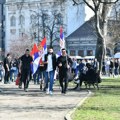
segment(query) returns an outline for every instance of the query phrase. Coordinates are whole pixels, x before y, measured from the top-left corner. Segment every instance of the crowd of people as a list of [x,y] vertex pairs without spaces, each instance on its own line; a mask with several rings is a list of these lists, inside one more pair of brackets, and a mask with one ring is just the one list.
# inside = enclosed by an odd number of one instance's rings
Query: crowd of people
[[[8,84],[15,81],[18,75],[20,76],[19,87],[21,90],[24,85],[24,91],[28,91],[29,84],[30,80],[32,80],[33,78],[34,84],[41,84],[41,90],[43,86],[43,91],[46,91],[46,94],[53,94],[53,88],[55,79],[58,79],[61,89],[61,93],[64,94],[66,93],[68,85],[69,80],[68,79],[68,71],[72,70],[71,71],[71,74],[74,74],[74,77],[81,74],[82,73],[86,74],[85,73],[87,70],[87,66],[88,64],[93,68],[95,72],[98,72],[99,70],[99,61],[98,63],[97,59],[84,59],[78,60],[74,58],[72,60],[70,57],[67,53],[66,49],[63,48],[61,51],[61,56],[57,57],[56,58],[56,54],[54,52],[52,47],[49,47],[48,52],[44,57],[44,60],[41,61],[39,65],[37,71],[33,74],[32,75],[31,64],[33,61],[32,55],[31,57],[29,49],[26,49],[25,54],[18,58],[13,58],[12,59],[11,54],[8,53],[4,60],[0,62],[0,80],[4,82],[4,84]],[[107,60],[103,61],[102,68],[102,74],[110,76],[111,75],[118,75],[119,73],[119,68],[120,64],[119,59],[114,59],[116,60],[110,59],[105,59]],[[42,87],[42,82],[44,83]]]
[[[54,81],[56,73],[56,71],[59,71],[59,81],[61,88],[61,93],[66,93],[68,84],[67,76],[67,72],[70,67],[71,64],[72,66],[72,61],[70,57],[67,54],[66,49],[63,48],[61,52],[62,52],[60,57],[57,58],[55,53],[53,52],[53,48],[51,47],[49,47],[48,52],[44,57],[44,59],[41,64],[41,61],[39,65],[39,66],[36,72],[32,75],[31,64],[32,66],[33,59],[31,55],[30,57],[30,53],[29,49],[26,49],[25,54],[18,58],[17,60],[16,58],[12,60],[10,53],[9,55],[8,53],[3,62],[1,62],[2,69],[0,71],[1,71],[1,75],[2,77],[1,82],[3,79],[4,84],[7,84],[12,82],[16,80],[17,76],[17,75],[21,75],[20,76],[19,88],[22,89],[22,82],[24,87],[23,87],[25,91],[28,91],[29,83],[29,82],[33,77],[34,83],[35,84],[39,84],[41,80],[44,80],[44,92],[45,90],[47,94],[53,94],[53,89]],[[4,75],[4,79],[3,77]]]
[[[120,59],[118,58],[108,58],[105,60],[103,60],[102,65],[101,75],[108,76],[114,76],[112,77],[119,75],[120,71]],[[93,69],[97,72],[99,71],[99,63],[96,58],[94,59],[82,59],[77,61],[76,59],[73,59],[72,72],[75,72],[77,75],[78,71],[80,73],[85,72],[87,62],[88,63],[89,63]]]

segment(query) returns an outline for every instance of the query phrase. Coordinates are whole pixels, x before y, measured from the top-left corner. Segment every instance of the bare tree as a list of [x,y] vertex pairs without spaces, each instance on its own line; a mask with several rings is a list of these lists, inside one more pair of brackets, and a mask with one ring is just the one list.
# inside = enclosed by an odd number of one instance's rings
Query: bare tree
[[120,20],[118,20],[114,19],[115,20],[111,19],[113,20],[109,20],[108,23],[108,32],[106,46],[110,48],[112,55],[113,56],[116,51],[115,50],[118,46],[118,45],[120,42],[120,32],[119,34],[120,28]]
[[52,46],[53,46],[54,41],[58,40],[59,38],[59,32],[60,26],[63,26],[63,19],[62,14],[57,11],[50,12],[52,13],[50,14],[49,14],[45,11],[40,10],[36,11],[32,11],[31,9],[31,12],[33,12],[33,18],[31,18],[31,25],[32,31],[34,35],[34,38],[37,39],[38,42],[44,38],[46,35],[47,39],[51,42],[49,42],[51,47]]
[[22,34],[20,37],[9,40],[11,41],[9,46],[10,50],[9,52],[14,56],[18,57],[22,55],[23,54],[24,54],[26,48],[30,49],[31,51],[32,46],[31,42],[32,43],[34,42],[29,38],[27,34]]
[[120,31],[119,33],[120,29],[120,12],[119,7],[120,3],[118,3],[120,2],[116,3],[113,7],[111,16],[109,17],[108,24],[108,32],[106,45],[109,49],[110,48],[112,55],[113,56],[118,50],[117,49],[119,48],[120,44]]
[[57,40],[59,40],[60,36],[59,38],[60,30],[60,26],[66,26],[64,25],[63,25],[63,21],[62,14],[61,13],[57,13],[57,11],[53,11],[52,14],[52,16],[50,16],[46,23],[45,28],[46,26],[46,34],[48,38],[50,41],[50,46],[53,46],[53,43]]
[[[112,7],[112,5],[116,3],[117,2],[119,1],[117,0],[83,0],[84,3],[94,12],[95,16],[94,15],[95,19],[95,26],[98,39],[97,38],[96,53],[96,57],[98,60],[100,64],[100,71],[101,69],[101,65],[102,61],[104,58],[106,54],[106,45],[105,40],[107,31],[106,27],[107,29],[107,21],[108,15]],[[71,0],[75,3],[73,4],[76,5],[81,4],[81,0]]]

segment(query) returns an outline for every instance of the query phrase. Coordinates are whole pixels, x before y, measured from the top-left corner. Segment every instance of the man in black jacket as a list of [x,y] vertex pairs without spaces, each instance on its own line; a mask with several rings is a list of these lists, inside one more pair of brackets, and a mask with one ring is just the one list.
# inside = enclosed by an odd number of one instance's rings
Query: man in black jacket
[[25,54],[20,57],[20,64],[19,71],[21,74],[21,78],[19,87],[21,87],[23,81],[24,85],[24,89],[27,93],[27,89],[29,84],[30,78],[31,64],[31,63],[33,60],[29,53],[29,49],[26,49]]
[[[56,68],[56,56],[53,52],[53,48],[51,47],[49,47],[48,52],[45,56],[44,66],[45,68],[45,81],[47,92],[47,94],[51,94],[52,96],[53,92],[53,87],[54,79],[54,75]],[[48,82],[50,82],[49,87],[48,86]]]
[[9,81],[9,76],[10,72],[9,74],[10,70],[10,59],[11,57],[9,53],[8,53],[5,59],[4,60],[4,65],[5,73],[4,80],[4,84],[7,84]]
[[[70,67],[69,65],[73,63],[72,62],[71,58],[67,55],[66,51],[67,50],[63,48],[62,50],[62,54],[59,58],[58,56],[57,64],[59,69],[59,82],[62,89],[61,93],[66,93],[68,84],[68,71]],[[63,84],[65,81],[65,85]]]

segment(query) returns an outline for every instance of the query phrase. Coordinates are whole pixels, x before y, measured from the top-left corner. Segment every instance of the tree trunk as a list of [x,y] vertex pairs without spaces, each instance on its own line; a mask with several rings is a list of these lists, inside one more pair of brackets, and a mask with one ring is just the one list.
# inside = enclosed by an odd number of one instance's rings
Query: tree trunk
[[51,31],[50,34],[50,46],[53,47],[53,41],[52,43],[53,36]]
[[[105,48],[106,50],[105,45],[105,41],[102,33],[100,28],[100,24],[99,21],[100,23],[100,18],[98,14],[100,13],[96,12],[95,15],[95,24],[97,36],[98,37],[97,40],[96,51],[96,55],[95,56],[97,59],[99,63],[99,70],[101,71],[102,66],[102,62],[104,58],[105,54]],[[103,29],[104,27],[104,23],[102,27]]]
[[99,63],[99,70],[101,71],[102,66],[102,62],[104,58],[105,54],[105,50],[104,39],[99,33],[98,31],[97,36],[98,36],[96,48],[96,53],[95,57],[96,57]]

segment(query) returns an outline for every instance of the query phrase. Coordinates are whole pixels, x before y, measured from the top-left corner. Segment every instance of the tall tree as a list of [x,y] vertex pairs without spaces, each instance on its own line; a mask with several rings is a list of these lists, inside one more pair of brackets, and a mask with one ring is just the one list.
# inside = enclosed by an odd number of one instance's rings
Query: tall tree
[[10,41],[11,41],[9,46],[10,50],[9,51],[13,56],[18,57],[20,57],[23,53],[24,55],[24,53],[26,49],[27,48],[31,50],[32,46],[31,42],[32,44],[33,42],[31,38],[30,40],[30,38],[27,34],[23,33],[22,35],[16,38],[11,38]]
[[50,12],[52,13],[50,14],[49,14],[45,11],[43,11],[39,9],[38,11],[32,11],[32,10],[30,11],[34,13],[32,19],[31,17],[31,22],[32,32],[35,31],[34,33],[34,37],[37,38],[38,42],[46,36],[49,41],[49,45],[52,46],[53,46],[54,41],[58,40],[59,38],[59,32],[61,31],[59,31],[61,24],[63,27],[63,19],[62,14],[57,11]]
[[119,51],[120,53],[120,48],[119,50],[120,44],[120,40],[119,42],[120,38],[120,31],[119,33],[120,29],[120,10],[119,9],[120,3],[119,2],[115,4],[114,3],[111,16],[109,17],[108,24],[108,28],[107,26],[108,30],[108,34],[107,39],[106,46],[110,49],[112,57],[116,52],[118,52]]
[[[82,2],[83,2],[93,11],[95,16],[94,15],[95,19],[95,26],[98,39],[97,38],[96,53],[96,57],[98,60],[100,64],[100,69],[101,71],[101,67],[102,61],[104,58],[106,54],[106,45],[105,40],[107,31],[106,27],[107,29],[107,20],[109,12],[111,11],[112,5],[116,3],[117,2],[119,1],[117,0],[83,0]],[[72,0],[74,3],[74,5],[82,4],[81,3],[81,0]]]

